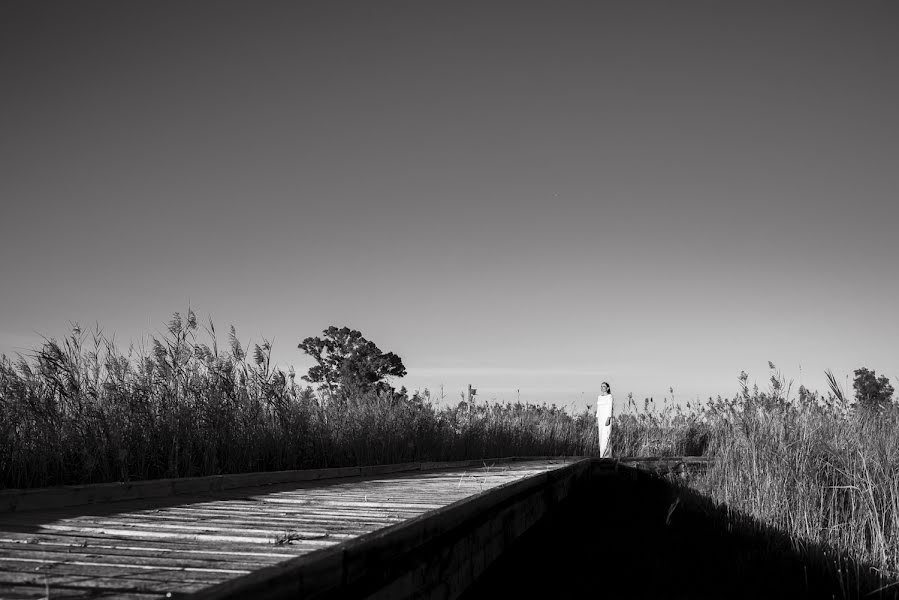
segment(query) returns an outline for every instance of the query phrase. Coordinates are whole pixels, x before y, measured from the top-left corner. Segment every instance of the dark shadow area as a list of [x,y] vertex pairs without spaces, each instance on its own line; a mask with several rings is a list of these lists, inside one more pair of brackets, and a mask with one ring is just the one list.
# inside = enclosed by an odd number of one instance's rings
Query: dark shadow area
[[465,600],[514,597],[659,599],[718,598],[899,598],[899,588],[880,578],[870,566],[853,561],[850,557],[826,554],[824,549],[810,545],[798,549],[786,534],[741,514],[718,507],[707,498],[664,479],[624,466],[617,470],[595,475],[586,491],[566,501],[555,513],[535,526],[486,571],[464,595]]

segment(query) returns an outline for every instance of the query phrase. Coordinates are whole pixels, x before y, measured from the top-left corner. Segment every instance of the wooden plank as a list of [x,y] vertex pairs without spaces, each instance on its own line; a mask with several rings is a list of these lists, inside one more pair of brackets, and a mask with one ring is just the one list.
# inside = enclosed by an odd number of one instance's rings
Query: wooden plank
[[167,516],[154,516],[119,514],[114,517],[92,516],[54,520],[44,523],[0,524],[0,530],[10,533],[48,531],[63,526],[76,527],[80,526],[99,527],[107,526],[126,527],[136,529],[154,526],[158,524],[161,529],[174,530],[184,527],[193,529],[245,531],[272,531],[290,528],[318,530],[324,528],[324,532],[332,527],[363,528],[380,527],[420,515],[428,511],[391,510],[387,507],[376,512],[367,510],[363,515],[321,509],[311,510],[301,516],[264,519],[220,516],[191,518],[187,515]]
[[[367,518],[362,520],[351,517],[339,518],[334,515],[323,515],[317,518],[308,516],[291,518],[251,519],[236,517],[232,518],[222,517],[191,519],[185,516],[173,517],[161,517],[153,519],[137,517],[116,520],[102,520],[102,524],[130,524],[135,527],[140,526],[154,527],[157,523],[161,527],[171,529],[188,524],[208,530],[221,529],[226,526],[243,531],[258,531],[266,527],[282,531],[287,529],[299,531],[314,531],[319,533],[338,532],[356,532],[389,525],[404,520],[404,516],[393,516],[385,514],[382,518]],[[92,524],[87,520],[78,520],[78,524]]]
[[42,526],[41,530],[85,532],[98,532],[106,530],[141,532],[168,533],[190,537],[208,534],[252,538],[275,538],[288,530],[295,532],[299,536],[305,536],[311,539],[329,535],[337,538],[354,537],[358,531],[370,530],[370,527],[348,527],[350,533],[343,532],[341,523],[303,527],[298,524],[284,527],[266,527],[243,525],[225,521],[220,524],[198,521],[167,522],[159,520],[147,521],[129,518],[109,519],[90,519],[86,518],[71,522],[46,524]]
[[[346,509],[335,510],[326,508],[304,509],[291,516],[281,516],[266,518],[254,516],[244,517],[237,511],[231,519],[226,515],[207,516],[200,514],[192,518],[189,512],[175,515],[150,515],[129,513],[125,512],[107,516],[101,515],[97,516],[89,515],[60,519],[53,519],[45,522],[63,524],[69,523],[110,522],[171,523],[191,522],[199,524],[210,523],[272,524],[278,526],[285,523],[308,521],[312,523],[325,521],[329,516],[332,521],[344,519],[363,523],[369,521],[380,521],[395,516],[403,517],[414,516],[428,511],[426,510],[413,511],[401,508],[392,510],[388,507],[362,511],[358,514]],[[0,526],[11,531],[39,529],[44,523],[37,522],[19,524],[3,522]]]
[[338,510],[316,507],[305,507],[291,512],[277,511],[268,514],[259,511],[243,510],[228,511],[224,510],[187,509],[161,512],[156,518],[163,520],[194,519],[198,521],[213,521],[228,520],[234,523],[234,517],[238,515],[241,522],[251,523],[256,522],[282,523],[305,522],[311,523],[333,521],[337,519],[360,523],[377,522],[394,517],[405,518],[400,515],[415,515],[425,511],[399,510]]
[[8,527],[14,530],[27,528],[36,529],[44,523],[60,523],[98,521],[113,521],[126,520],[140,522],[168,522],[175,523],[187,521],[201,523],[218,523],[216,522],[278,524],[302,521],[316,522],[324,520],[330,517],[331,521],[343,519],[362,522],[369,521],[379,521],[392,516],[404,517],[417,515],[442,506],[442,504],[433,504],[416,509],[411,509],[398,504],[382,503],[359,503],[353,505],[333,504],[296,507],[287,513],[281,511],[267,515],[255,513],[249,510],[217,511],[206,511],[202,509],[186,509],[178,511],[161,511],[154,513],[125,511],[106,515],[89,515],[17,521],[0,521],[0,527]]
[[[221,520],[217,522],[185,519],[174,521],[159,519],[145,519],[123,515],[116,518],[107,518],[89,517],[41,525],[41,530],[71,530],[112,528],[130,528],[134,530],[151,530],[163,532],[183,532],[190,535],[197,533],[220,533],[255,537],[267,535],[277,536],[284,531],[284,527],[272,526],[268,527],[241,523],[237,521]],[[328,534],[330,530],[319,525],[307,528],[290,527],[295,530],[312,536]],[[334,535],[340,535],[338,531]]]
[[[276,539],[285,532],[280,531],[258,535],[223,534],[176,531],[177,532],[142,529],[132,529],[108,527],[85,527],[58,525],[48,525],[44,528],[56,532],[68,532],[78,535],[109,535],[137,539],[176,540],[190,541],[208,543],[249,543],[270,545],[274,544]],[[302,540],[310,545],[329,546],[342,540],[336,539],[312,540]]]
[[172,571],[159,573],[147,571],[139,572],[95,570],[88,573],[81,572],[67,573],[61,568],[59,573],[40,571],[25,573],[0,572],[0,585],[5,597],[6,591],[9,587],[26,586],[44,586],[50,588],[51,598],[55,598],[57,590],[61,588],[70,589],[79,589],[95,593],[100,592],[122,594],[151,594],[155,597],[180,596],[198,591],[215,584],[215,580],[208,578],[199,579]]
[[185,505],[148,510],[141,508],[131,509],[122,502],[121,510],[111,511],[83,511],[71,510],[66,512],[46,513],[21,513],[17,518],[7,517],[0,520],[0,525],[38,523],[50,521],[58,521],[90,515],[97,516],[123,514],[144,515],[149,517],[185,514],[198,515],[229,515],[238,513],[265,518],[280,516],[289,517],[314,511],[331,510],[338,513],[355,514],[378,513],[387,508],[413,513],[426,511],[443,504],[436,501],[415,503],[394,501],[392,497],[387,501],[379,501],[370,497],[369,501],[351,501],[348,506],[341,506],[348,503],[341,500],[329,501],[311,501],[259,503],[246,503],[235,501],[231,504],[224,504],[213,506],[203,504]]
[[103,572],[118,574],[124,571],[131,571],[139,573],[188,573],[197,580],[218,579],[229,576],[247,574],[252,569],[237,569],[220,567],[200,566],[186,566],[151,564],[136,564],[136,560],[123,563],[101,559],[88,558],[68,560],[61,562],[55,558],[42,558],[27,556],[2,556],[0,560],[0,569],[3,573],[32,572],[44,569],[52,573],[68,572],[82,574],[91,574]]
[[141,481],[125,483],[95,484],[79,486],[66,486],[20,490],[0,490],[0,513],[54,508],[111,502],[124,500],[143,499],[212,492],[236,488],[266,485],[289,482],[311,481],[358,476],[362,473],[359,467],[335,468],[269,472]]
[[113,551],[97,549],[84,549],[80,552],[55,548],[39,547],[31,545],[14,549],[4,548],[0,549],[0,565],[11,570],[16,570],[19,559],[32,559],[49,563],[97,562],[121,565],[159,566],[169,568],[192,568],[249,571],[271,564],[276,560],[248,561],[236,556],[209,558],[195,556],[187,557],[146,553]]
[[398,463],[400,464],[374,465],[360,467],[360,475],[367,477],[371,476],[392,474],[407,471],[416,471],[420,469],[420,463]]
[[54,584],[52,588],[42,583],[32,585],[12,585],[3,587],[3,600],[65,600],[107,598],[115,598],[121,600],[145,600],[158,599],[162,595],[153,592],[145,593],[113,589],[105,590],[93,588],[75,587],[67,587]]
[[277,553],[223,552],[214,550],[196,549],[192,550],[151,548],[138,546],[127,546],[107,544],[81,545],[73,545],[40,541],[29,544],[0,543],[0,556],[28,556],[34,553],[56,556],[63,560],[70,556],[88,555],[93,557],[104,556],[171,560],[186,561],[205,561],[211,563],[261,565],[271,564],[292,557],[296,554]]
[[[99,542],[89,542],[88,548],[105,545],[117,548],[150,548],[157,547],[159,552],[166,552],[173,548],[187,548],[194,552],[200,552],[220,554],[224,556],[239,555],[244,554],[248,556],[277,556],[282,560],[338,544],[339,540],[304,540],[293,537],[286,540],[282,543],[273,540],[265,544],[233,544],[223,543],[207,544],[202,542],[198,544],[196,540],[173,539],[169,537],[162,538],[156,537],[147,539],[136,535],[132,536],[92,538],[73,536],[72,540],[99,540]],[[33,536],[29,545],[36,544],[50,537],[61,537],[41,534],[39,538]],[[234,548],[245,549],[239,552],[234,551]]]
[[289,558],[296,555],[298,550],[290,546],[247,544],[233,544],[221,543],[213,545],[199,545],[192,541],[164,540],[153,539],[147,540],[136,537],[118,538],[114,536],[93,536],[71,535],[65,533],[30,532],[18,534],[8,534],[0,536],[0,542],[12,544],[56,544],[72,547],[100,547],[145,549],[149,551],[164,552],[200,552],[230,555],[252,554],[256,555]]
[[56,572],[35,571],[28,573],[0,573],[0,588],[4,595],[9,587],[42,585],[50,588],[52,599],[55,590],[62,587],[72,589],[116,591],[124,593],[154,594],[158,597],[164,597],[168,594],[176,596],[192,593],[220,583],[223,579],[199,578],[176,572],[139,572],[120,570],[111,572],[106,569],[95,569],[88,572]]

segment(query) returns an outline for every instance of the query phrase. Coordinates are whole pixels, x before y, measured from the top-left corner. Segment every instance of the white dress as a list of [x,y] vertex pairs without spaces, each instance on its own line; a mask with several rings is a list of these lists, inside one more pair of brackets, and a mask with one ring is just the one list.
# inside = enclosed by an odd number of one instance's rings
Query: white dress
[[610,449],[608,445],[611,428],[610,420],[614,413],[613,409],[614,399],[612,394],[606,395],[599,395],[597,400],[596,409],[596,414],[599,437],[599,448],[601,457],[607,457]]

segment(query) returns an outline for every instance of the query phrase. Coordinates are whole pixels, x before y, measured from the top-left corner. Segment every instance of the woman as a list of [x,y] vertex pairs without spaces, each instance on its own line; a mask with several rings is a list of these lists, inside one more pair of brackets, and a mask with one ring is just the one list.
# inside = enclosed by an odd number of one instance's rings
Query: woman
[[614,405],[614,399],[611,393],[610,385],[604,381],[601,386],[601,392],[597,400],[596,413],[599,437],[599,445],[600,457],[607,457],[609,453],[609,440],[611,428],[611,424],[614,414],[613,403]]

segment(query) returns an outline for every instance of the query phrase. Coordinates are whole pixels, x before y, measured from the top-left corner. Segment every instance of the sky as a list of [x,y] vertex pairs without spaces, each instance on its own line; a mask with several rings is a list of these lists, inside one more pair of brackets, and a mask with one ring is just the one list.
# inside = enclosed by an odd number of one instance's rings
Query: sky
[[332,325],[350,327],[402,358],[409,375],[394,383],[456,400],[469,383],[483,400],[551,402],[578,410],[594,400],[604,380],[617,397],[690,399],[735,395],[741,370],[765,389],[772,360],[790,381],[824,391],[826,368],[843,381],[860,365],[899,378],[897,295],[899,238],[899,8],[888,2],[354,2],[4,2],[0,13],[0,352],[14,356],[69,332],[71,322],[100,327],[121,345],[161,332],[171,313],[191,308],[223,331],[232,323],[245,343],[273,339],[275,360],[303,372],[312,364],[296,344]]

